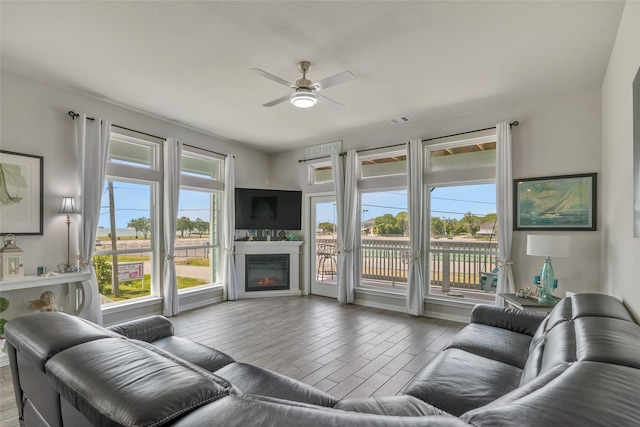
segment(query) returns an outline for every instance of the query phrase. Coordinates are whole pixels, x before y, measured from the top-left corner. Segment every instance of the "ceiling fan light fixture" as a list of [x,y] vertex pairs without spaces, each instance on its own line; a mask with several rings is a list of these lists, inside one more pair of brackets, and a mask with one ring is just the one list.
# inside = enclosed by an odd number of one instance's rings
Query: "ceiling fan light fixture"
[[290,96],[290,101],[293,106],[300,108],[308,108],[313,107],[317,103],[318,99],[318,95],[312,92],[308,91],[298,91]]

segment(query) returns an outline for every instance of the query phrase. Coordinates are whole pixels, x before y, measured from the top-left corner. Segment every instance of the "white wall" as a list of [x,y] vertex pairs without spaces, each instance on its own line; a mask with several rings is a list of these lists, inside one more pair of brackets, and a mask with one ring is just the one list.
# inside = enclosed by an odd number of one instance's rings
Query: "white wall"
[[633,200],[633,129],[632,82],[640,66],[640,1],[627,1],[602,88],[602,107],[603,115],[602,138],[602,167],[604,178],[602,186],[602,194],[603,218],[602,222],[603,238],[603,282],[606,290],[624,301],[634,313],[636,319],[640,319],[640,238],[633,238],[632,218]]
[[[371,148],[399,143],[416,137],[429,138],[492,126],[498,122],[519,120],[520,126],[513,128],[513,177],[520,178],[595,172],[601,175],[601,102],[600,89],[584,93],[561,95],[550,99],[522,100],[517,103],[498,105],[486,105],[482,110],[466,111],[461,106],[459,114],[401,125],[389,125],[374,132],[338,137],[343,140],[343,148]],[[579,292],[597,292],[601,290],[600,279],[601,231],[585,232],[556,232],[572,236],[571,257],[554,259],[554,270],[559,280],[559,288],[555,294],[561,296],[568,290]],[[271,185],[291,187],[294,183],[305,192],[315,191],[306,183],[306,165],[297,163],[303,156],[303,149],[271,155]],[[541,258],[526,256],[526,232],[515,231],[512,257],[516,287],[528,286],[533,275],[539,271],[543,262]],[[310,145],[329,141],[312,141]]]
[[[43,236],[18,236],[18,244],[25,252],[25,274],[35,275],[37,266],[44,265],[50,268],[67,260],[67,242],[65,217],[58,214],[62,195],[79,196],[76,176],[77,162],[75,150],[75,126],[67,112],[73,110],[78,113],[85,112],[89,115],[110,119],[115,124],[163,137],[173,137],[187,144],[226,154],[233,154],[236,158],[236,185],[250,187],[266,187],[268,183],[269,160],[267,155],[237,143],[225,141],[103,101],[26,78],[3,70],[1,77],[0,149],[44,157],[44,203],[43,207],[44,231]],[[71,224],[72,235],[71,252],[72,256],[77,253],[75,222]],[[43,291],[39,289],[35,298]]]

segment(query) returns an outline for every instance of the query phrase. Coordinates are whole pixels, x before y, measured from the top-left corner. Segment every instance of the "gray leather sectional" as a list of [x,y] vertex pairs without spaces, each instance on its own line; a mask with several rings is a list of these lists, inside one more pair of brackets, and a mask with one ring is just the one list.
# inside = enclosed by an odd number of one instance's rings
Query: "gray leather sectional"
[[105,328],[63,313],[39,313],[14,319],[6,325],[7,344],[19,413],[24,426],[266,426],[578,426],[640,426],[640,328],[621,302],[609,295],[580,294],[561,300],[547,317],[500,307],[481,305],[474,307],[471,322],[397,396],[339,400],[315,388],[282,375],[232,359],[222,352],[174,335],[172,324],[160,315]]

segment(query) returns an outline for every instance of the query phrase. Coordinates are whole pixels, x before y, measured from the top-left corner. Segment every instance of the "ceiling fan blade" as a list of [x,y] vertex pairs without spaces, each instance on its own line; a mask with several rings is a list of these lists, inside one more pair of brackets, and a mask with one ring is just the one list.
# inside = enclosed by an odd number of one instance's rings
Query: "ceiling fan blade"
[[344,107],[346,106],[332,99],[327,97],[320,94],[316,94],[322,99],[322,102],[336,109],[346,108]]
[[281,84],[290,88],[296,88],[295,84],[290,83],[285,80],[278,77],[263,70],[255,68],[253,68],[249,70],[266,78],[275,82]]
[[321,90],[356,79],[356,76],[352,73],[348,71],[343,72],[335,75],[321,80],[311,84],[310,87],[311,87],[317,90]]
[[267,103],[263,104],[264,107],[271,107],[281,103],[288,100],[290,97],[290,95],[286,95],[284,96]]

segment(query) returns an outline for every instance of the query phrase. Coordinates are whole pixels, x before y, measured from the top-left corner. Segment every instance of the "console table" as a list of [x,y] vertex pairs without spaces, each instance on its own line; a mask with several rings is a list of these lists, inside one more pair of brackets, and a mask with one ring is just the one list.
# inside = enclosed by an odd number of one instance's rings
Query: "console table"
[[[83,286],[83,282],[90,280],[92,274],[89,270],[85,272],[71,273],[62,273],[49,276],[26,276],[0,281],[0,293],[10,301],[10,310],[17,301],[23,302],[20,297],[15,297],[15,294],[23,290],[37,288],[45,288],[58,285],[67,285],[68,292],[65,299],[60,299],[60,295],[56,300],[56,306],[62,307],[62,311],[71,314],[78,315],[82,311],[85,301],[84,297],[86,291]],[[5,353],[0,352],[0,366],[4,366],[8,365],[8,358]],[[37,311],[36,309],[31,310],[27,307],[21,307],[22,313],[14,313],[13,317]],[[4,345],[4,340],[0,340],[0,345]],[[8,316],[6,320],[11,320]]]
[[0,292],[16,291],[33,288],[55,286],[53,285],[67,284],[69,287],[69,292],[65,301],[56,300],[56,305],[63,307],[65,312],[72,314],[77,314],[82,307],[83,303],[80,293],[71,291],[76,289],[74,284],[91,279],[91,272],[86,272],[70,273],[62,273],[51,276],[26,276],[8,280],[0,281]]

